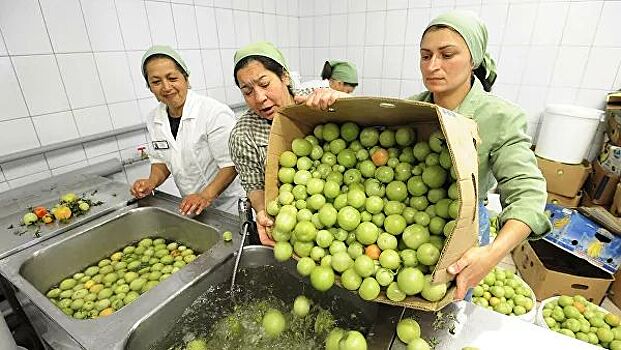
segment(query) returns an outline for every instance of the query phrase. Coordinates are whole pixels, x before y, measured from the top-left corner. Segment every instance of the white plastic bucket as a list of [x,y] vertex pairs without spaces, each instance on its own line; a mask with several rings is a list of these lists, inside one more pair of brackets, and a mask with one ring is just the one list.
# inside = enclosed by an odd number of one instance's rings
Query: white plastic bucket
[[600,110],[578,106],[568,105],[553,104],[547,106],[542,117],[543,119],[540,131],[536,144],[535,154],[540,157],[550,160],[568,164],[580,164],[588,152],[599,124],[604,119],[604,112]]

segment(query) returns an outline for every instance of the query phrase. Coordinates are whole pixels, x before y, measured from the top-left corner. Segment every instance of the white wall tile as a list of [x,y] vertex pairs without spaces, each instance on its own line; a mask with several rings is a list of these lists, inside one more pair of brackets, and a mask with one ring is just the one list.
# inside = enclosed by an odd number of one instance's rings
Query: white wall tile
[[[182,4],[190,5],[194,5],[194,1],[192,0],[170,0],[171,3]],[[129,0],[131,1],[133,0]]]
[[342,14],[347,13],[348,9],[348,4],[347,0],[333,0],[331,1],[330,2],[330,7],[331,5],[330,12],[332,14]]
[[314,70],[315,65],[314,62],[314,50],[310,48],[301,48],[300,51],[301,55],[300,56],[300,73],[305,76],[314,75],[315,71]]
[[300,68],[300,52],[299,48],[292,48],[294,49],[290,49],[289,53],[287,55],[287,61],[291,69],[291,70],[299,72]]
[[219,101],[224,103],[226,100],[226,95],[224,87],[221,87],[217,88],[207,89],[207,95]]
[[402,80],[401,83],[401,88],[400,97],[403,98],[408,98],[425,90],[425,89],[420,80]]
[[203,67],[202,58],[200,50],[179,50],[179,53],[186,63],[190,72],[189,81],[190,79],[190,86],[194,89],[201,89],[205,87],[204,71]]
[[218,39],[218,35],[214,11],[214,9],[210,7],[196,7],[196,13],[198,28],[198,32],[201,48],[217,48],[219,44]]
[[135,99],[133,85],[126,55],[124,52],[112,52],[108,53],[95,53],[95,58],[102,84],[106,101],[110,103]]
[[229,104],[235,104],[243,102],[243,98],[241,93],[239,89],[235,86],[226,86],[225,89],[226,99],[226,103]]
[[[300,15],[299,12],[299,5],[298,0],[288,0],[288,12],[290,16],[294,16],[297,17]],[[333,1],[333,3],[335,2],[339,2],[337,1]],[[346,1],[344,0],[339,0],[342,1]]]
[[552,47],[532,46],[529,51],[527,60],[522,81],[523,84],[542,86],[546,86],[549,85],[554,68],[558,49],[557,47]]
[[[276,10],[275,13],[281,15],[288,16],[289,14],[288,6],[290,1],[288,1],[284,0],[286,1],[276,1],[275,6],[276,6]],[[233,3],[235,7],[235,0]]]
[[[210,67],[205,72],[205,85],[207,88],[211,88],[223,86],[224,84],[222,69],[223,65],[222,66],[219,50],[201,50],[203,62],[203,67]],[[229,62],[232,64],[232,58]]]
[[331,47],[329,50],[329,59],[347,60],[347,51],[346,47]]
[[382,47],[377,47],[365,47],[364,52],[364,62],[365,62],[363,74],[365,78],[382,78],[382,73],[383,51]]
[[577,92],[578,88],[564,87],[551,87],[549,90],[548,95],[546,99],[546,105],[551,104],[574,104],[576,99]]
[[486,4],[482,6],[481,13],[481,18],[486,25],[488,30],[489,41],[488,45],[496,45],[502,43],[503,34],[507,22],[508,10],[508,4]]
[[220,47],[227,48],[231,48],[235,47],[235,34],[233,22],[233,14],[232,10],[222,9],[215,8],[215,13],[217,28],[218,35]]
[[303,0],[299,2],[299,7],[300,15],[301,17],[306,16],[313,16],[315,11],[314,6],[314,2],[312,1],[305,1]]
[[330,39],[329,46],[343,46],[347,45],[347,20],[348,16],[345,14],[340,15],[336,15],[330,16],[330,29],[329,33]]
[[[289,31],[289,46],[294,47],[299,47],[300,43],[299,42],[300,37],[299,36],[299,19],[296,17],[289,17],[288,19]],[[345,35],[346,37],[346,31],[344,31]]]
[[139,130],[134,132],[124,134],[116,137],[118,142],[119,150],[130,149],[135,153],[137,152],[137,147],[146,143],[146,137],[144,131]]
[[579,89],[577,95],[575,104],[581,106],[604,110],[605,106],[606,97],[609,92],[608,90],[586,89]]
[[621,66],[620,66],[617,72],[615,81],[613,85],[613,90],[621,90]]
[[387,1],[389,0],[372,0],[367,2],[367,11],[379,11],[386,10],[387,6]]
[[175,27],[175,31],[177,39],[177,47],[180,49],[188,49],[199,48],[199,41],[196,18],[194,8],[194,6],[178,4],[172,4],[173,16]]
[[109,137],[111,138],[102,139],[95,141],[88,142],[84,144],[84,148],[88,159],[90,159],[101,156],[105,154],[109,154],[114,152],[118,152],[118,144],[115,137]]
[[25,158],[20,159],[2,164],[2,169],[5,176],[7,180],[12,180],[44,171],[48,169],[48,165],[43,155],[36,155]]
[[502,49],[501,56],[498,63],[498,82],[512,84],[519,84],[521,81],[522,75],[524,71],[528,51],[522,46],[507,46]]
[[401,80],[393,79],[382,79],[381,88],[381,95],[387,97],[395,97],[395,98],[399,97],[400,93]]
[[[158,104],[158,103],[155,98],[150,98],[148,99],[139,99],[138,102],[139,108],[141,115],[141,121],[146,122],[149,114]],[[206,90],[201,90],[204,91]]]
[[214,7],[227,8],[232,8],[232,2],[229,0],[211,0],[213,1],[213,5]]
[[145,2],[152,42],[153,44],[162,45],[168,45],[173,47],[177,47],[176,37],[171,6],[172,4],[149,1]]
[[110,113],[113,127],[116,129],[136,125],[142,122],[140,114],[141,115],[137,102],[134,100],[109,105]]
[[54,51],[58,53],[69,52],[84,52],[92,50],[87,33],[82,10],[79,0],[41,0],[40,3]]
[[300,47],[314,47],[314,18],[310,17],[303,17],[299,19],[300,31],[299,35],[300,39]]
[[319,16],[324,16],[329,14],[330,12],[330,0],[314,0],[313,3],[315,4],[314,11],[314,15]]
[[387,8],[388,10],[395,9],[406,9],[408,6],[408,0],[388,0],[387,3]]
[[[135,95],[139,98],[144,98],[153,96],[146,84],[145,78],[142,74],[142,69],[141,65],[144,52],[142,51],[127,51],[127,57],[129,64],[129,70],[133,84]],[[193,70],[190,68],[191,72]]]
[[559,53],[555,65],[551,83],[552,86],[563,87],[570,87],[575,88],[579,87],[584,71],[585,65],[587,61],[589,52],[589,47],[574,47],[564,46],[559,49]]
[[406,46],[404,49],[403,59],[402,74],[402,79],[421,80],[421,75],[419,65],[420,57],[419,48],[416,46]]
[[239,11],[235,10],[233,15],[234,19],[236,42],[236,47],[241,47],[251,43],[250,34],[251,29],[249,25],[250,22],[249,17],[249,13],[244,11]]
[[42,55],[38,56],[17,56],[12,58],[15,69],[27,104],[31,115],[35,115],[55,112],[68,109],[69,107],[55,58],[51,55]]
[[263,8],[264,12],[269,13],[275,13],[276,11],[276,1],[278,0],[263,0]]
[[621,35],[619,35],[619,17],[621,14],[621,2],[615,1],[608,1],[604,3],[595,38],[594,45],[599,46],[608,46],[621,47]]
[[[264,29],[264,22],[262,14],[258,13],[251,12],[249,15],[249,23],[250,21],[249,27],[251,28],[250,33],[251,41],[253,42],[261,40],[265,40]],[[312,19],[308,18],[308,21],[312,23]],[[307,45],[311,45],[312,41],[307,43]],[[296,37],[296,43],[299,39],[299,37]]]
[[540,3],[537,14],[537,17],[533,31],[532,42],[533,45],[559,45],[562,35],[562,33],[569,8],[569,3]]
[[431,7],[431,0],[409,0],[408,8],[427,8]]
[[[347,38],[348,45],[353,46],[360,46],[364,45],[365,41],[365,34],[362,28],[366,28],[366,14],[362,13],[349,13],[347,22],[348,24]],[[303,29],[301,32],[303,36]],[[300,23],[302,29],[302,23]]]
[[366,31],[365,42],[366,45],[382,45],[384,42],[385,25],[386,17],[386,12],[366,12],[366,21],[367,25],[365,27]]
[[529,44],[535,21],[537,10],[537,3],[525,3],[523,4],[510,4],[508,15],[507,22],[503,38],[503,44],[508,45],[525,45]]
[[51,176],[51,172],[48,170],[46,170],[39,173],[34,174],[19,178],[12,180],[8,181],[11,188],[14,188],[23,186],[42,180],[49,178]]
[[593,47],[591,50],[581,86],[583,88],[608,90],[612,89],[615,78],[615,73],[617,70],[621,61],[621,47],[615,48]]
[[148,18],[144,1],[139,1],[117,0],[116,2],[117,12],[124,44],[126,50],[146,50],[151,44],[151,38],[149,28]]
[[516,102],[519,106],[523,108],[526,112],[528,120],[533,122],[538,123],[541,112],[544,108],[547,94],[547,87],[533,86],[523,85],[520,89],[518,98]]
[[316,48],[314,51],[314,65],[312,68],[312,73],[313,79],[318,79],[315,77],[319,77],[324,64],[326,60],[326,58],[329,58],[329,50],[326,46],[321,48]]
[[384,43],[386,45],[397,45],[402,46],[404,43],[405,36],[402,34],[406,33],[407,21],[407,10],[398,10],[394,11],[388,11],[386,17],[386,29]]
[[264,30],[264,34],[265,40],[275,43],[277,42],[277,29],[276,16],[272,14],[264,14],[263,17]]
[[108,131],[113,129],[108,108],[104,105],[81,109],[77,109],[73,111],[78,131],[82,137]]
[[284,16],[276,15],[276,43],[277,47],[283,48],[288,46],[289,42],[288,18]]
[[93,51],[102,51],[123,50],[124,48],[122,40],[114,0],[82,0],[82,6],[87,29]]
[[503,84],[502,82],[498,82],[494,84],[492,92],[497,95],[502,97],[510,101],[516,101],[518,96],[519,89],[519,85],[507,84]]
[[347,50],[347,60],[348,60],[356,64],[358,72],[359,78],[361,77],[363,72],[364,66],[364,48],[362,47],[348,47]]
[[[7,56],[8,54],[7,49],[6,51],[6,46],[4,44],[4,40],[0,40],[0,56]],[[2,39],[1,36],[0,34],[0,39]]]
[[351,12],[361,12],[366,10],[367,6],[367,0],[348,0],[348,11]]
[[404,48],[401,46],[396,46],[394,47],[384,47],[383,62],[383,66],[382,77],[385,79],[400,79],[404,69],[403,62]]
[[62,112],[42,115],[32,118],[37,134],[42,145],[48,145],[74,139],[79,137],[78,131],[71,112],[69,111]]
[[316,17],[314,20],[314,47],[325,47],[329,46],[330,42],[330,37],[329,39],[330,31],[330,22],[328,16],[324,16],[320,17]]
[[13,55],[39,54],[44,53],[50,53],[52,49],[50,43],[39,6],[38,1],[34,0],[15,1],[3,0],[0,14],[0,29],[4,37],[8,52]]
[[0,140],[0,155],[5,155],[20,151],[22,151],[40,146],[34,127],[30,118],[21,118],[12,120],[0,122],[0,129],[2,130],[3,136]]
[[87,167],[89,165],[87,161],[83,160],[75,163],[70,164],[56,168],[52,168],[51,172],[53,177],[54,176],[64,174],[70,172],[76,171],[83,168]]
[[455,0],[437,0],[431,2],[432,7],[451,7],[455,6]]
[[591,45],[593,41],[602,6],[602,1],[588,1],[584,2],[571,2],[565,28],[563,32],[562,43],[565,45]]
[[57,55],[58,63],[71,108],[82,108],[105,103],[105,101],[98,74],[92,53],[81,53],[77,54],[65,54]]
[[235,84],[233,73],[234,68],[232,63],[234,55],[235,49],[220,49],[220,56],[222,64],[222,68],[221,71],[223,75],[224,81],[224,85],[234,86]]
[[364,95],[373,96],[381,96],[381,85],[382,79],[369,78],[365,78],[367,79],[364,79],[362,84],[363,92]]
[[20,117],[28,116],[28,111],[18,82],[16,77],[9,57],[0,57],[0,96],[4,96],[0,101],[0,121]]
[[48,151],[45,155],[50,169],[54,169],[62,167],[79,162],[86,161],[86,155],[84,149],[82,145],[78,145],[49,152]]
[[430,11],[428,8],[422,9],[415,8],[417,9],[409,9],[408,14],[407,25],[405,39],[405,45],[419,45],[421,40],[422,35],[427,25],[430,20]]

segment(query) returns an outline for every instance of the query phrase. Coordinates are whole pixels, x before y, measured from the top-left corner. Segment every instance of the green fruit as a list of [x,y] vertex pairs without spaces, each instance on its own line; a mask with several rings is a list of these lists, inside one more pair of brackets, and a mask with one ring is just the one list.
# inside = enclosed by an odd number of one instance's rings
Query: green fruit
[[420,293],[424,287],[425,281],[424,275],[419,269],[411,267],[406,267],[401,269],[397,276],[398,288],[402,291],[407,295],[414,295]]
[[421,293],[422,297],[429,301],[435,302],[441,300],[446,295],[447,289],[447,285],[444,283],[432,284],[431,277],[430,275],[425,276],[425,284]]
[[360,213],[354,208],[350,206],[346,206],[338,211],[337,219],[338,225],[342,228],[347,231],[353,231],[360,223]]
[[380,291],[380,286],[376,279],[372,277],[366,277],[362,282],[358,290],[358,292],[361,298],[368,301],[373,300],[379,295]]
[[446,170],[441,167],[436,165],[426,167],[423,171],[422,179],[425,184],[431,188],[439,188],[444,184],[446,180],[447,174]]
[[343,329],[336,327],[332,329],[326,338],[325,346],[325,350],[340,350],[339,346],[340,342],[340,340],[344,337],[345,333]]
[[284,317],[281,312],[275,309],[268,310],[263,318],[262,325],[265,332],[269,337],[277,337],[285,330],[286,326],[286,321]]
[[352,291],[358,290],[362,282],[362,278],[355,270],[355,266],[354,268],[350,268],[344,271],[341,276],[341,283],[343,286],[345,288]]
[[399,339],[403,342],[407,344],[411,343],[414,340],[420,338],[421,332],[420,326],[416,320],[410,318],[406,318],[399,321],[396,328],[397,335]]
[[320,266],[313,269],[310,275],[311,285],[316,289],[320,291],[324,292],[331,288],[334,282],[334,273],[331,267]]
[[440,251],[437,247],[430,243],[424,243],[418,247],[417,252],[417,258],[419,262],[423,264],[428,266],[435,265],[439,259],[440,255]]
[[313,145],[308,141],[304,139],[298,138],[297,138],[293,140],[292,145],[292,150],[295,155],[300,156],[306,156],[310,155],[312,148]]
[[282,152],[279,158],[279,163],[281,167],[290,168],[294,167],[296,164],[297,160],[297,156],[293,152],[289,151]]
[[305,296],[301,295],[301,296],[296,297],[295,302],[294,300],[293,312],[296,316],[300,317],[304,317],[309,314],[311,301],[307,298]]
[[360,350],[367,349],[367,345],[366,340],[360,332],[356,331],[349,331],[339,340],[339,350]]

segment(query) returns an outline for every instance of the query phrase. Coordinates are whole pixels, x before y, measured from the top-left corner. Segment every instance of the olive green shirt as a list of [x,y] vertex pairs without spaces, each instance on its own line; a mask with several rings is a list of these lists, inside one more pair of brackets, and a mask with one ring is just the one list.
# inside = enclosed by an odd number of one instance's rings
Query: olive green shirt
[[[475,77],[473,85],[463,101],[454,111],[477,122],[481,143],[478,147],[479,185],[479,198],[484,199],[494,184],[494,178],[498,183],[501,203],[503,210],[499,217],[502,226],[509,219],[518,220],[529,226],[532,231],[531,238],[537,238],[551,230],[551,224],[544,211],[547,196],[545,180],[538,167],[535,156],[531,149],[531,138],[526,134],[527,120],[524,111],[519,107],[499,97],[484,91],[480,82]],[[416,101],[432,102],[432,94],[427,91],[409,98]]]

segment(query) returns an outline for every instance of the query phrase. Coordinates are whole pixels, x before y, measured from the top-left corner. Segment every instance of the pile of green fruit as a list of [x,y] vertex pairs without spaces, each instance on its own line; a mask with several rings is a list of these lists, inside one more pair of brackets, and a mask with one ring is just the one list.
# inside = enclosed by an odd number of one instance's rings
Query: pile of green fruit
[[340,284],[348,290],[355,291],[365,300],[374,300],[384,288],[387,296],[392,301],[403,301],[407,296],[420,295],[431,302],[441,300],[447,292],[447,284],[431,285],[429,276],[439,259],[446,238],[452,234],[459,209],[458,190],[450,154],[441,131],[434,131],[427,140],[416,140],[416,131],[409,127],[390,128],[366,127],[362,129],[352,121],[341,124],[329,123],[316,126],[312,135],[294,139],[291,146],[292,151],[286,151],[279,155],[279,193],[276,199],[268,203],[267,212],[275,218],[271,235],[276,242],[274,250],[276,260],[287,261],[294,253],[298,258],[298,273],[309,277],[314,288],[324,291],[332,287],[336,276],[340,276]]
[[48,291],[45,295],[67,315],[77,319],[95,318],[109,315],[133,301],[187,264],[195,260],[197,256],[193,250],[177,242],[167,241],[162,238],[145,238],[134,245],[130,245],[93,265],[63,280],[59,284]]
[[421,331],[420,326],[417,321],[411,318],[406,318],[400,320],[397,325],[396,331],[398,337],[403,343],[407,344],[407,350],[430,350],[431,348],[429,344],[421,337]]
[[473,296],[472,301],[476,304],[505,315],[518,316],[524,315],[533,309],[535,302],[532,291],[528,285],[513,272],[496,267],[473,289]]
[[578,295],[572,297],[563,295],[544,304],[542,312],[543,319],[548,328],[559,333],[596,345],[613,350],[621,350],[621,329],[619,316],[612,313],[605,312],[582,296]]

